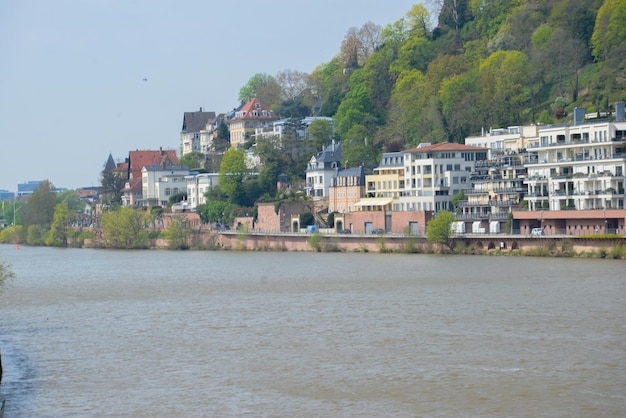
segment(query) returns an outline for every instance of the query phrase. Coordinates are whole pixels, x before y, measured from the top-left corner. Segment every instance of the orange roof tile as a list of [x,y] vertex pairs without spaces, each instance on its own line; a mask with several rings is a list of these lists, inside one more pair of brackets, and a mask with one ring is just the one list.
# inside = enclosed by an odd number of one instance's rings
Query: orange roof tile
[[144,166],[159,165],[161,166],[166,165],[178,165],[178,158],[175,150],[161,150],[163,149],[154,151],[153,150],[135,151],[130,151],[129,156],[130,172],[132,178],[141,178],[141,171]]
[[[256,98],[252,98],[236,112],[234,117],[231,119],[274,119],[274,115],[272,111],[264,104]],[[255,114],[254,112],[258,112]]]

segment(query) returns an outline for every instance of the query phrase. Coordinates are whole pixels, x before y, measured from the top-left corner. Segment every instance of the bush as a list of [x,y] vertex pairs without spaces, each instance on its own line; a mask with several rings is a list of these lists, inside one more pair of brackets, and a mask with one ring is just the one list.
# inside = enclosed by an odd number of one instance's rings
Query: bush
[[320,233],[316,232],[315,232],[308,238],[307,242],[310,247],[317,252],[321,252],[322,248],[322,237]]

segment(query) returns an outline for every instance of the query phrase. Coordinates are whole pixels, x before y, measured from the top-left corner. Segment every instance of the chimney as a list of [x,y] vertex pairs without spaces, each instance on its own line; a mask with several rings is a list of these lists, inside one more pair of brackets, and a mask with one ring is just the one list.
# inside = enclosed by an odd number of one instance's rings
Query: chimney
[[350,167],[350,165],[349,161],[346,161],[345,164],[345,169],[349,169]]
[[622,101],[615,103],[615,121],[618,122],[623,122],[626,120],[625,109],[625,103]]
[[576,107],[574,110],[574,125],[579,125],[582,123],[585,116],[586,109],[584,108]]
[[332,149],[331,147],[332,152],[335,152],[335,141],[333,138],[332,143]]

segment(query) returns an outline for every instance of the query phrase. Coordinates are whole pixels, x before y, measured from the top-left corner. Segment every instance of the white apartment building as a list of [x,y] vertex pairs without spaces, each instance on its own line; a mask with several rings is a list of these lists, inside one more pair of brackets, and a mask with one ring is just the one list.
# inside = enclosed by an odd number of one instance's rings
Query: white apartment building
[[188,199],[187,197],[188,209],[195,210],[200,205],[206,204],[207,202],[205,194],[209,189],[219,184],[219,173],[201,173],[199,174],[194,174],[186,176],[185,177]]
[[584,121],[585,109],[577,108],[574,112],[574,125],[545,126],[539,129],[539,142],[533,150],[537,152],[538,158],[536,163],[527,164],[528,176],[524,183],[529,187],[526,196],[530,210],[593,209],[625,209],[624,187],[626,168],[626,121],[624,121],[624,103],[617,103],[615,121]]
[[149,166],[144,166],[141,171],[142,175],[142,206],[166,206],[170,196],[187,191],[187,182],[185,177],[189,174],[189,169],[184,166],[166,166],[153,165]]
[[474,169],[475,161],[487,159],[488,149],[483,147],[477,147],[453,143],[442,143],[433,145],[425,143],[414,149],[403,151],[404,157],[404,195],[398,198],[398,210],[403,211],[430,211],[451,210],[450,200],[457,193],[471,188],[470,174]]

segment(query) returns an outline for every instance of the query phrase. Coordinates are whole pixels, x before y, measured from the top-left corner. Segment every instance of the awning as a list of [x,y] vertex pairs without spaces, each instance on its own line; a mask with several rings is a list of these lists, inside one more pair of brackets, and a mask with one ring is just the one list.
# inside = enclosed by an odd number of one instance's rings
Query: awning
[[389,204],[394,200],[390,198],[385,198],[387,199],[376,199],[360,200],[359,202],[355,203],[355,206],[385,206]]

